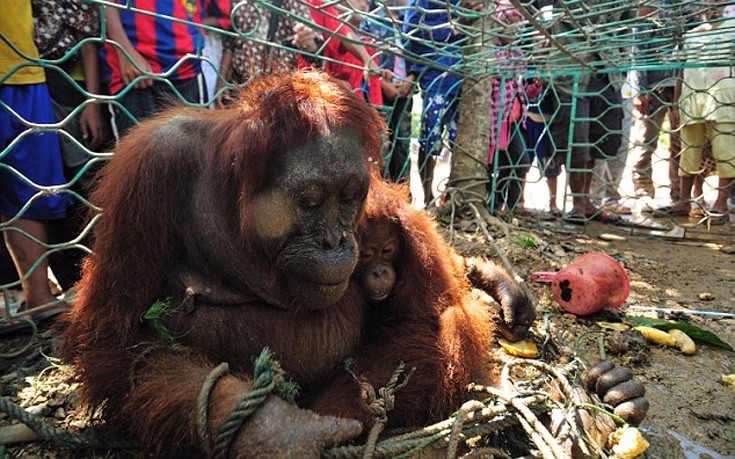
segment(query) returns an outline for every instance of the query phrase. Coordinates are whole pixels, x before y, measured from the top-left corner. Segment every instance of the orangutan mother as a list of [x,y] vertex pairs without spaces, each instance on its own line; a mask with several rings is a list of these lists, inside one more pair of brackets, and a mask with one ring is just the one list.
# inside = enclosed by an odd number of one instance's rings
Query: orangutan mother
[[[443,263],[437,235],[431,232],[425,253],[435,253],[428,268],[411,270],[417,277],[408,288],[429,284],[410,305],[390,301],[377,321],[391,331],[371,334],[372,312],[351,278],[359,255],[355,235],[378,164],[384,127],[376,111],[321,73],[299,73],[263,78],[248,85],[237,106],[215,112],[174,109],[133,129],[104,169],[92,202],[104,210],[95,231],[93,253],[88,259],[65,337],[64,358],[76,368],[87,403],[103,407],[103,417],[126,428],[141,447],[157,457],[213,456],[316,457],[327,447],[358,436],[367,422],[357,385],[343,379],[342,362],[355,356],[362,374],[388,374],[393,368],[381,346],[399,349],[408,366],[419,366],[409,385],[423,389],[396,396],[398,421],[423,422],[454,410],[455,398],[438,406],[421,402],[462,386],[479,370],[490,336],[488,314],[480,309],[465,310],[466,279],[451,262]],[[253,370],[253,361],[266,346],[301,391],[294,404],[291,384],[266,382],[272,366]],[[398,219],[404,234],[416,243],[431,227],[415,219]],[[243,414],[241,403],[258,409]],[[442,350],[453,348],[449,361]]]

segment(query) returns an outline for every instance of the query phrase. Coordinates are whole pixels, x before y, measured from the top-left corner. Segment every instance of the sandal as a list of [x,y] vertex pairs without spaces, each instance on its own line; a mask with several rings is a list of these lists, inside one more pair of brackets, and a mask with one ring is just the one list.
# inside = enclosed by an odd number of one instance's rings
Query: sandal
[[598,211],[589,216],[592,220],[600,222],[606,224],[614,224],[619,222],[623,219],[619,215],[608,211],[603,209],[599,209]]
[[712,226],[726,225],[726,224],[730,223],[730,219],[729,214],[725,213],[716,213],[712,212],[712,213],[707,214],[703,221],[703,222],[708,224]]
[[592,213],[572,212],[567,213],[562,219],[564,221],[575,224],[584,224],[591,220],[606,224],[612,224],[619,223],[622,219],[620,216],[599,208],[598,210]]
[[689,216],[689,214],[691,209],[675,209],[671,206],[665,206],[660,208],[650,209],[646,209],[645,212],[653,213],[655,215],[657,214],[665,216],[672,216],[670,217],[679,216]]

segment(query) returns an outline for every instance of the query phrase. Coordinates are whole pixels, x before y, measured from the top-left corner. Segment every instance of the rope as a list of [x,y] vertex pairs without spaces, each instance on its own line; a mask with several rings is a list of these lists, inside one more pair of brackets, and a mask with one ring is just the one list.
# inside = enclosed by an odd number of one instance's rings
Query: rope
[[204,382],[197,398],[197,411],[196,415],[197,427],[200,442],[205,447],[210,444],[210,437],[208,427],[208,412],[210,395],[214,387],[221,377],[229,373],[229,365],[223,362],[212,370],[207,377]]
[[360,380],[350,368],[351,362],[348,362],[345,369],[357,382],[360,387],[361,397],[366,401],[369,409],[376,419],[370,431],[363,449],[362,459],[371,459],[374,455],[379,435],[384,429],[387,422],[387,413],[393,410],[395,403],[395,394],[407,385],[416,368],[414,366],[399,384],[398,380],[405,368],[404,362],[400,362],[396,369],[392,374],[386,386],[381,388],[376,392],[374,388],[369,382]]
[[217,433],[213,450],[213,458],[228,458],[230,445],[246,420],[264,403],[268,395],[274,392],[278,380],[277,376],[280,371],[280,367],[273,359],[269,349],[265,348],[256,360],[251,390],[244,394],[236,407]]

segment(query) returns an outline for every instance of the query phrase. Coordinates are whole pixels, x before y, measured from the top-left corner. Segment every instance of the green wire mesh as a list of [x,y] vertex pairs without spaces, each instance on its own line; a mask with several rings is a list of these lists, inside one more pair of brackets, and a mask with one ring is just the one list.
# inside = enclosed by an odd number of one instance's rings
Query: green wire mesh
[[[629,102],[611,101],[608,108],[583,120],[575,115],[577,100],[616,91],[645,92],[647,88],[636,88],[629,76],[635,72],[667,71],[677,73],[689,68],[717,67],[730,72],[722,78],[735,79],[735,19],[714,18],[715,29],[706,25],[702,14],[735,9],[735,1],[651,0],[554,0],[529,2],[521,0],[483,1],[480,11],[468,8],[466,2],[432,0],[420,12],[447,11],[448,22],[436,25],[420,21],[412,30],[402,18],[413,6],[405,2],[373,1],[369,12],[356,10],[348,1],[327,0],[323,5],[339,7],[341,21],[357,16],[365,23],[389,29],[389,33],[361,32],[381,56],[394,56],[457,76],[465,87],[462,94],[473,94],[468,88],[495,79],[502,88],[510,81],[520,82],[535,78],[545,82],[552,109],[544,114],[541,125],[548,132],[554,119],[564,121],[568,128],[565,145],[557,145],[558,137],[552,139],[552,147],[568,170],[573,170],[570,155],[575,143],[574,126],[581,120],[605,130],[604,118],[610,110],[632,111]],[[23,55],[24,61],[0,77],[0,85],[24,66],[37,66],[62,75],[86,100],[53,125],[39,125],[25,120],[1,100],[0,107],[28,129],[17,138],[0,147],[0,169],[37,189],[37,196],[65,193],[90,211],[91,217],[74,239],[51,243],[35,242],[44,247],[47,256],[62,250],[88,250],[83,243],[102,212],[76,188],[113,154],[111,147],[103,151],[93,151],[68,129],[88,104],[99,103],[106,109],[116,106],[125,116],[133,116],[119,101],[140,79],[149,78],[167,85],[183,103],[203,108],[239,85],[225,80],[216,64],[203,57],[201,48],[191,57],[215,68],[222,87],[202,104],[186,102],[167,78],[176,67],[163,74],[145,73],[116,94],[93,94],[63,70],[87,43],[119,45],[108,39],[105,20],[107,9],[117,8],[178,23],[187,21],[134,8],[132,4],[98,0],[85,2],[100,8],[99,33],[82,39],[59,59],[35,59]],[[86,155],[86,161],[65,184],[51,187],[38,186],[3,161],[23,137],[45,131],[57,131],[62,139]],[[327,34],[331,32],[312,23],[308,17],[292,13],[293,3],[307,4],[305,0],[291,0],[279,5],[268,0],[233,1],[233,31],[195,23],[202,32],[241,40],[244,45],[266,44],[269,48],[301,53],[319,64],[330,60],[324,56],[324,44],[314,54],[297,51],[291,43],[269,42],[262,32],[268,25],[270,15],[275,14]],[[387,117],[396,116],[396,140],[385,149],[388,163],[401,141],[414,149],[421,142],[422,94],[427,88],[415,88],[412,111],[403,106],[376,107]],[[460,131],[470,125],[473,136],[483,139],[490,138],[489,108],[481,106],[480,111],[460,118]],[[490,154],[497,158],[500,151],[489,151],[485,140],[479,148],[468,148],[465,141],[446,146],[455,156],[467,155],[484,167]],[[590,140],[588,148],[600,152],[608,135],[622,134],[624,147],[632,150],[632,135],[622,126]],[[496,163],[488,175],[473,177],[489,185],[489,205],[494,205],[495,191],[502,187]],[[666,146],[670,141],[668,116],[654,117],[661,135],[647,142]],[[257,21],[242,29],[234,20],[236,10],[243,8],[255,8]],[[708,45],[692,53],[684,49],[685,38],[694,30]],[[611,188],[609,169],[593,170],[598,189]],[[15,215],[5,216],[7,220],[0,224],[0,232],[14,231],[13,222],[23,216],[28,204]],[[531,185],[543,180],[544,165],[534,166],[526,181]],[[463,37],[450,46],[438,38],[447,29]],[[624,166],[625,158],[607,154],[608,166]],[[663,112],[669,107],[656,91],[651,93]],[[418,42],[431,52],[418,54],[408,49]],[[403,162],[396,174],[401,175],[411,172],[411,163]],[[524,145],[526,160],[533,159],[535,145]],[[512,169],[526,167],[517,159],[503,166]],[[22,56],[1,30],[0,39]],[[20,281],[0,285],[0,290],[19,287]],[[602,77],[603,84],[590,88],[588,82]],[[515,20],[508,20],[510,9],[517,12]],[[521,83],[520,98],[529,100]],[[502,128],[499,118],[493,128],[498,132]],[[693,91],[706,92],[708,88],[689,88]],[[654,161],[666,161],[666,157],[654,157]],[[507,104],[501,93],[500,107]],[[442,64],[447,61],[457,61],[450,66]]]

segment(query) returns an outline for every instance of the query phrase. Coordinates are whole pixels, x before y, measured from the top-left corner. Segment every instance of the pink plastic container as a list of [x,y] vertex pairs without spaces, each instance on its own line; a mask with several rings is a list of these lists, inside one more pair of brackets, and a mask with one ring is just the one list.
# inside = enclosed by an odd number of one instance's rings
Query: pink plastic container
[[615,259],[605,254],[597,252],[590,252],[580,256],[571,264],[558,272],[536,272],[530,277],[538,282],[550,282],[552,293],[555,299],[564,310],[578,316],[585,316],[606,309],[612,309],[621,306],[628,297],[630,290],[629,279],[625,270]]

